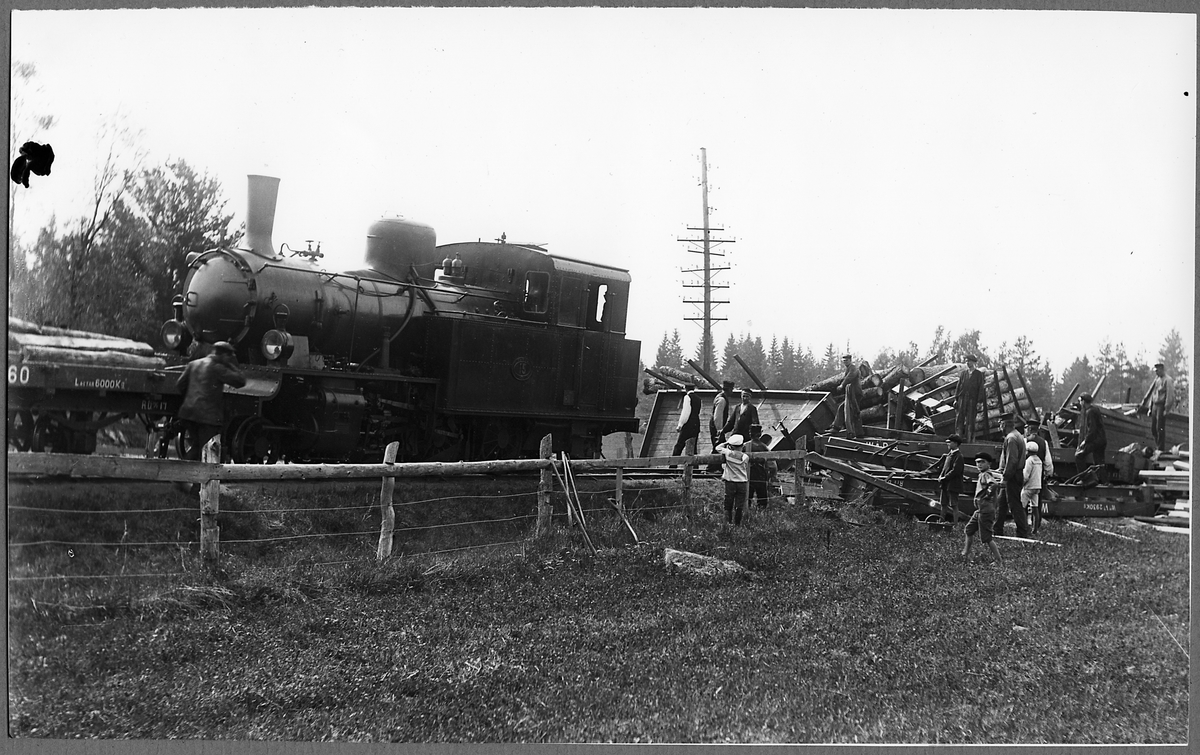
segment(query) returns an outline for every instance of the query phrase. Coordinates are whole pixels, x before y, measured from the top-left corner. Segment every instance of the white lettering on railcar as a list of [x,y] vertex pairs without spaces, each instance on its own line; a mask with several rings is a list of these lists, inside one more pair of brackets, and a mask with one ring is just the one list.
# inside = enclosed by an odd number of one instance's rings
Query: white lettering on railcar
[[110,389],[119,390],[124,390],[126,386],[126,381],[117,379],[105,378],[96,378],[88,380],[83,380],[79,378],[75,378],[73,387],[82,388]]

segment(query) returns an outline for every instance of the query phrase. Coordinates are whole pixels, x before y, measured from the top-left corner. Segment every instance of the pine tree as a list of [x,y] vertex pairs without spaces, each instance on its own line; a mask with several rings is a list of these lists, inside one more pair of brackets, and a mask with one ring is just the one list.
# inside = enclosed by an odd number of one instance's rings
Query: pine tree
[[939,325],[936,329],[933,339],[925,355],[926,358],[933,357],[935,363],[941,363],[945,361],[950,350],[950,338],[944,327]]
[[821,371],[817,364],[816,359],[811,349],[797,347],[796,351],[797,377],[797,385],[802,388],[815,382],[821,377],[820,373]]
[[768,387],[776,387],[779,382],[779,377],[782,371],[782,356],[777,338],[773,333],[770,346],[767,352],[765,374],[760,376]]
[[1178,401],[1174,411],[1183,414],[1189,413],[1190,399],[1190,378],[1187,354],[1180,333],[1173,327],[1165,338],[1163,344],[1158,353],[1158,361],[1163,363],[1166,374],[1171,376],[1175,382],[1175,388]]
[[1075,359],[1072,363],[1063,373],[1061,379],[1056,386],[1052,400],[1053,409],[1057,409],[1066,399],[1071,390],[1078,384],[1078,389],[1074,392],[1075,399],[1082,393],[1091,391],[1096,383],[1095,371],[1088,357],[1084,356]]
[[780,389],[797,390],[801,384],[798,376],[795,350],[786,335],[782,341],[780,349],[780,366],[777,378]]
[[[1119,342],[1114,344],[1106,338],[1100,345],[1094,365],[1097,384],[1102,377],[1105,383],[1094,399],[1098,402],[1120,403],[1124,401],[1129,376],[1133,371],[1133,365],[1129,362],[1124,345]],[[1092,390],[1094,386],[1087,389]]]
[[[764,376],[767,369],[767,356],[760,336],[752,338],[747,333],[739,347],[739,354],[747,366],[760,380],[769,385]],[[753,381],[745,374],[745,370],[741,370],[745,384],[753,386]]]
[[732,380],[736,382],[741,371],[733,357],[738,354],[739,343],[731,332],[724,347],[721,364],[721,372],[724,380]]
[[654,365],[657,366],[669,364],[668,360],[671,347],[670,339],[665,331],[662,340],[657,348]]
[[1026,336],[1021,335],[1009,351],[1005,365],[1019,369],[1030,391],[1030,398],[1034,405],[1046,409],[1053,400],[1054,388],[1053,372],[1036,352],[1032,343]]
[[826,374],[831,375],[840,370],[841,364],[839,353],[835,345],[832,342],[827,345],[825,352],[823,361],[820,367]]
[[678,369],[683,368],[683,358],[679,332],[676,328],[670,337],[665,333],[656,353],[655,366],[666,366]]

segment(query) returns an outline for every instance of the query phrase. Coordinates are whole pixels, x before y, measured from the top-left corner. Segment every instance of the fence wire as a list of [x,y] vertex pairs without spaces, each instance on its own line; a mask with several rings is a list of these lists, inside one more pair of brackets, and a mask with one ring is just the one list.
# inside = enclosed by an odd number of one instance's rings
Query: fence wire
[[[195,572],[180,571],[164,573],[137,573],[78,575],[53,575],[18,577],[8,577],[8,582],[24,582],[54,580],[73,580],[127,578],[181,577],[196,576]],[[432,556],[474,550],[491,549],[506,546],[526,544],[524,540],[513,540],[429,551],[417,551],[399,554],[393,558]],[[376,561],[374,556],[343,560],[293,564],[281,566],[262,566],[254,568],[266,571],[280,571],[336,565],[359,564]]]
[[[109,515],[132,516],[156,514],[199,514],[199,507],[185,507],[97,510],[18,505],[7,505],[8,511],[50,513],[57,515]],[[74,541],[49,539],[23,542],[8,542],[8,548],[51,546],[121,548],[147,548],[151,547],[192,548],[199,544],[195,541]],[[195,572],[175,571],[83,575],[67,574],[9,577],[8,581],[14,583],[53,580],[91,580],[167,578],[195,576]],[[354,505],[259,509],[224,509],[217,516],[252,515],[275,516],[292,513],[301,513],[373,510],[380,505],[378,500]],[[347,532],[313,533],[255,538],[222,539],[220,543],[230,545],[255,544],[322,538],[359,537],[376,537],[381,533],[376,529]],[[505,500],[536,497],[538,493],[534,491],[500,494],[453,495],[391,503],[394,510],[452,501]],[[504,524],[537,519],[537,515],[532,513],[510,517],[394,527],[393,534],[471,526]],[[636,506],[638,500],[644,492],[676,490],[679,486],[679,479],[666,484],[624,488],[629,495],[622,504],[636,512],[670,511],[681,508],[683,504],[650,506]],[[426,551],[413,551],[400,557],[432,556],[524,544],[523,539]],[[365,558],[258,567],[270,571],[363,563]],[[584,497],[615,496],[616,487],[579,491]],[[563,490],[555,489],[552,494],[565,494]]]

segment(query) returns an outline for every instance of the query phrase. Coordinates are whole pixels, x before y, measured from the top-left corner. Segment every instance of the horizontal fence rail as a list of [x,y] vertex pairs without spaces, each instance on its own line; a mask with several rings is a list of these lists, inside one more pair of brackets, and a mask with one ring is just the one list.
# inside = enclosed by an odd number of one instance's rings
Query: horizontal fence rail
[[[66,454],[9,452],[7,456],[9,477],[39,477],[48,476],[101,479],[204,483],[214,480],[229,482],[344,480],[414,477],[488,475],[561,469],[564,462],[556,459],[528,459],[461,462],[426,462],[386,464],[278,464],[266,465],[209,463],[168,459],[84,456]],[[572,470],[593,471],[708,464],[723,461],[720,454],[612,459],[571,459]],[[768,451],[747,454],[753,459],[781,460],[803,458],[803,451]]]
[[[220,456],[219,438],[214,438],[202,451],[202,461],[11,452],[7,456],[9,478],[48,478],[132,480],[199,484],[199,548],[206,566],[216,567],[219,557],[218,514],[278,513],[327,509],[282,509],[277,512],[219,511],[220,484],[277,481],[328,481],[381,480],[379,541],[375,556],[381,561],[391,556],[393,533],[422,529],[533,520],[535,538],[547,531],[551,513],[550,499],[556,479],[573,489],[577,473],[614,473],[616,486],[608,500],[636,539],[636,534],[626,518],[622,476],[625,469],[668,469],[682,479],[684,506],[691,502],[692,469],[724,461],[721,454],[609,459],[583,459],[553,458],[549,435],[542,442],[540,458],[484,461],[394,463],[399,444],[390,444],[380,464],[289,464],[255,465],[218,463]],[[392,502],[396,479],[481,476],[540,473],[536,490],[501,497],[536,496],[537,513],[507,518],[406,527],[395,527],[395,506],[411,506],[431,501]],[[151,542],[71,543],[54,539],[8,544],[19,548],[55,545],[134,547],[160,546],[183,547],[180,542]],[[374,535],[374,530],[226,540],[228,544]],[[803,450],[748,452],[751,459],[801,461],[806,457]],[[168,508],[113,511],[64,511],[59,513],[128,514],[197,511],[193,509]],[[568,500],[567,519],[572,526],[579,525],[590,545],[582,509]],[[13,505],[10,511],[52,511],[44,507]],[[797,480],[796,497],[803,495]],[[490,547],[520,542],[467,547]],[[44,577],[21,577],[25,581]],[[573,490],[565,488],[569,500]],[[339,507],[361,509],[365,506]]]

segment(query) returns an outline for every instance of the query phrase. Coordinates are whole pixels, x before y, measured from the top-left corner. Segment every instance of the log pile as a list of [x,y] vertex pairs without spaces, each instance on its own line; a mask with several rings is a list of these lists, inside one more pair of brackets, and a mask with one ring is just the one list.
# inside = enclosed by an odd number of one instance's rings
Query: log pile
[[[883,373],[867,370],[862,380],[863,394],[859,404],[863,425],[881,425],[887,422],[889,414],[889,398],[905,397],[905,425],[913,427],[923,427],[942,435],[951,434],[955,425],[954,399],[960,375],[967,365],[958,363],[926,364],[908,368],[899,363]],[[999,433],[999,417],[1006,413],[1016,413],[1024,417],[1034,416],[1036,411],[1025,381],[1018,368],[1002,365],[993,370],[985,370],[983,392],[976,420],[977,434],[990,435]],[[844,372],[811,383],[805,390],[828,392],[838,398],[844,394],[841,384]]]
[[165,365],[165,359],[156,355],[149,344],[119,337],[84,331],[40,325],[13,317],[8,318],[8,348],[10,355],[10,363],[38,361],[107,366],[145,368],[157,368]]

